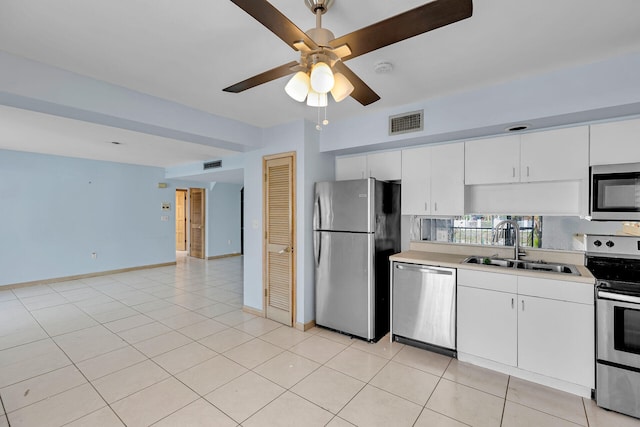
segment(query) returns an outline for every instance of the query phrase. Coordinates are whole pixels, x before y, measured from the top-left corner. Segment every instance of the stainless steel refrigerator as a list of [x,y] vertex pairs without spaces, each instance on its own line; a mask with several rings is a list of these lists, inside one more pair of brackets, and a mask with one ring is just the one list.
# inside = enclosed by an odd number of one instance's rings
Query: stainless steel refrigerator
[[370,179],[329,182],[319,182],[315,184],[314,237],[316,308],[316,324],[371,341],[375,341],[389,332],[389,256],[400,251],[400,185]]

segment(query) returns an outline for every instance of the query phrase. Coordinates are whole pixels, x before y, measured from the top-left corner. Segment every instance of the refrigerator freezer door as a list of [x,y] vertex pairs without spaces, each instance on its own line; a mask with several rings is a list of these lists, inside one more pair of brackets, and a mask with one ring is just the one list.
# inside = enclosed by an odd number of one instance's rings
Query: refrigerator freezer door
[[362,233],[314,231],[316,266],[316,324],[370,340],[375,339],[374,322],[374,283],[373,260],[374,238],[372,234]]
[[326,230],[360,232],[375,232],[375,226],[374,201],[372,196],[375,185],[375,179],[365,179],[330,182],[319,182],[315,184],[314,230]]

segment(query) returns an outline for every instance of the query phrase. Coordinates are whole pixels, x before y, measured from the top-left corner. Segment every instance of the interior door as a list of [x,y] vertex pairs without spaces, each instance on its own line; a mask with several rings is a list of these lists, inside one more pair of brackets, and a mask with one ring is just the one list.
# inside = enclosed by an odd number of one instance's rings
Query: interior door
[[176,190],[176,200],[175,204],[176,208],[175,212],[176,230],[176,251],[186,251],[187,247],[187,232],[186,227],[187,223],[186,212],[186,208],[187,190]]
[[190,256],[200,258],[205,258],[205,252],[204,247],[205,241],[205,196],[204,189],[194,188],[190,188]]
[[264,157],[263,161],[264,181],[264,222],[265,229],[264,248],[264,288],[265,292],[264,307],[266,317],[292,327],[295,310],[295,277],[294,273],[295,255],[293,245],[295,234],[294,224],[295,212],[295,153],[282,154]]

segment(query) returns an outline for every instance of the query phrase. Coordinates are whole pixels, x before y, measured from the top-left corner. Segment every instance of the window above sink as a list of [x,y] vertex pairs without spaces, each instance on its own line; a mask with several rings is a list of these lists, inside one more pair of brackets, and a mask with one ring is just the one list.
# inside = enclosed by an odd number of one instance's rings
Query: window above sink
[[411,240],[424,240],[454,243],[487,245],[504,246],[513,246],[515,241],[515,233],[513,228],[501,229],[494,243],[493,232],[495,225],[504,220],[508,219],[517,221],[520,228],[521,238],[520,247],[540,248],[542,243],[542,234],[543,216],[481,215],[467,215],[458,217],[446,218],[437,218],[415,217],[411,227],[412,233]]

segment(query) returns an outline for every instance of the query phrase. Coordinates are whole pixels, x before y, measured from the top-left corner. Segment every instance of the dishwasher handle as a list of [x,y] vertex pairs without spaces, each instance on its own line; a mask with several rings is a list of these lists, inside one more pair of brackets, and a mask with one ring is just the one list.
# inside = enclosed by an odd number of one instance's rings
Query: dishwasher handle
[[425,266],[418,265],[402,264],[395,264],[395,269],[401,270],[416,271],[421,273],[441,275],[446,275],[450,276],[454,274],[454,270],[450,269],[444,269]]

